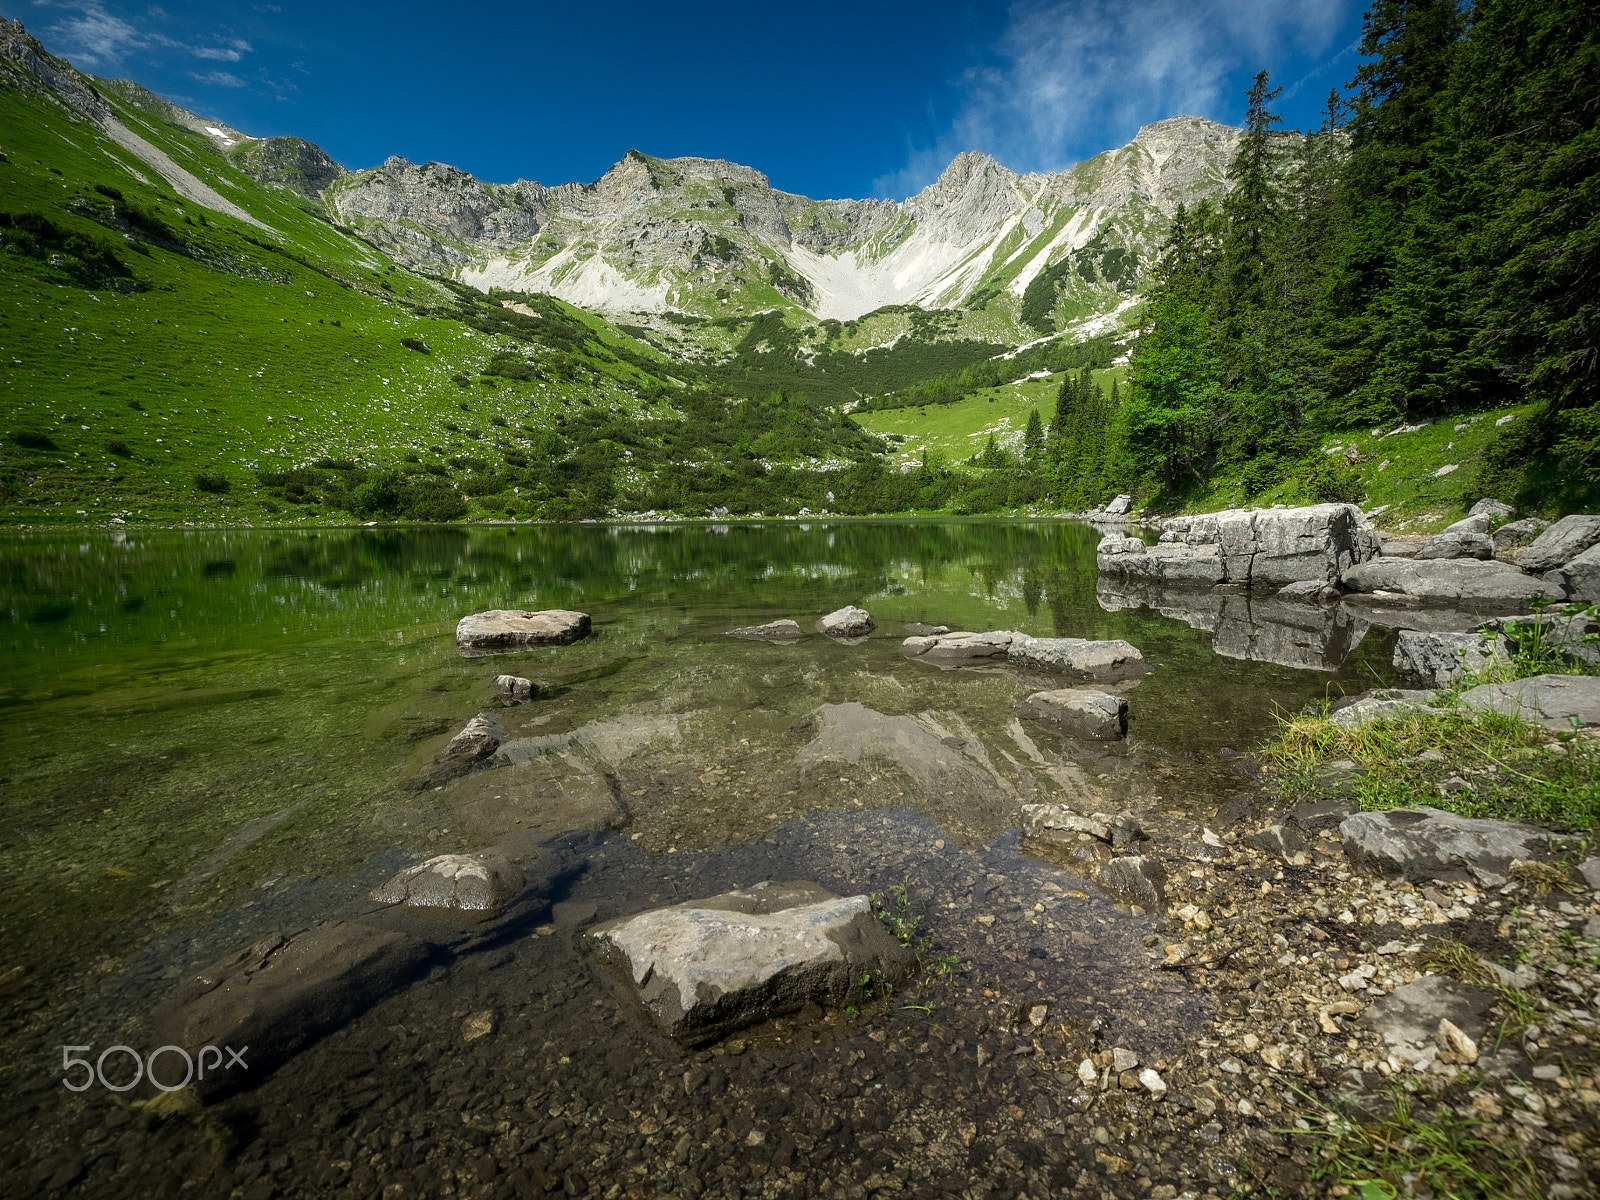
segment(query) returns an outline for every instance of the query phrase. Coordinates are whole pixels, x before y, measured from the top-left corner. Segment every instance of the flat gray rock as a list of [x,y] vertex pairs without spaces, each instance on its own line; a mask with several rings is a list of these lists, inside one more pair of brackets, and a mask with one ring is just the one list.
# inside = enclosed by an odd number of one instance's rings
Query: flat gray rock
[[1398,636],[1392,662],[1399,675],[1426,688],[1445,688],[1467,673],[1481,674],[1498,663],[1509,662],[1511,651],[1502,639],[1482,632],[1436,633],[1402,630]]
[[1288,584],[1279,589],[1276,594],[1278,599],[1305,603],[1327,603],[1337,601],[1340,595],[1338,588],[1322,580],[1303,580]]
[[469,721],[467,725],[447,744],[435,760],[442,763],[472,763],[491,757],[507,739],[508,734],[492,714],[480,713]]
[[1308,849],[1308,845],[1298,829],[1292,824],[1273,824],[1248,835],[1243,839],[1246,845],[1277,857],[1288,860]]
[[874,917],[867,895],[840,897],[810,882],[761,883],[750,888],[606,922],[584,935],[599,958],[623,975],[654,1022],[670,1036],[696,1041],[800,1008],[810,1000],[842,1005],[857,998],[859,980],[868,975],[896,985],[911,975],[915,958]]
[[401,872],[371,893],[369,898],[377,903],[399,907],[419,915],[476,922],[485,920],[499,913],[509,901],[521,892],[526,882],[522,872],[505,860],[493,855],[446,854],[435,857]]
[[818,633],[837,638],[857,638],[869,636],[877,628],[869,613],[861,608],[847,605],[818,619],[815,626]]
[[1552,836],[1550,831],[1526,824],[1463,817],[1429,807],[1354,814],[1339,825],[1347,860],[1360,872],[1388,879],[1471,882],[1481,887],[1499,887],[1507,883],[1512,862],[1546,857]]
[[1024,837],[1040,841],[1059,842],[1073,842],[1081,840],[1079,834],[1107,843],[1114,842],[1118,830],[1137,836],[1137,830],[1129,831],[1125,827],[1130,823],[1104,813],[1084,815],[1061,803],[1023,804],[1020,816],[1020,831]]
[[405,934],[355,921],[331,921],[288,938],[276,932],[185,978],[153,1019],[158,1042],[193,1048],[209,1045],[247,1051],[247,1068],[213,1074],[195,1084],[205,1093],[252,1085],[299,1049],[350,1020],[415,977],[432,953],[428,943]]
[[1517,565],[1530,571],[1544,571],[1562,566],[1593,546],[1600,542],[1600,515],[1573,514],[1562,518],[1539,534],[1531,544],[1517,554]]
[[586,614],[568,610],[491,610],[463,617],[458,624],[456,634],[457,649],[465,655],[471,656],[522,649],[530,646],[567,645],[586,637],[591,629],[591,618]]
[[1120,740],[1126,736],[1128,703],[1124,697],[1088,688],[1068,688],[1033,693],[1020,703],[1021,710],[1032,718],[1053,724],[1074,735],[1095,740]]
[[1563,587],[1571,601],[1586,604],[1600,603],[1600,543],[1573,558],[1561,567],[1547,572],[1544,577],[1546,582]]
[[[1329,719],[1333,724],[1346,729],[1356,729],[1377,720],[1399,718],[1417,712],[1435,713],[1445,711],[1414,697],[1423,693],[1413,693],[1412,696],[1389,694],[1362,697],[1333,712]],[[1391,694],[1401,689],[1386,689]],[[1427,698],[1431,700],[1431,693],[1426,693]]]
[[1359,1023],[1383,1037],[1390,1051],[1410,1063],[1434,1056],[1428,1053],[1429,1048],[1437,1048],[1440,1021],[1447,1020],[1481,1046],[1489,1029],[1489,1012],[1498,999],[1497,993],[1467,985],[1440,975],[1424,975],[1378,999],[1362,1015]]
[[1443,559],[1469,559],[1488,560],[1494,557],[1494,544],[1486,532],[1461,530],[1452,527],[1430,539],[1414,554],[1414,559],[1420,561]]
[[1526,721],[1540,724],[1559,732],[1571,731],[1574,717],[1583,726],[1600,725],[1600,677],[1546,674],[1506,683],[1481,685],[1461,694],[1461,704],[1482,711],[1517,716]]
[[1494,520],[1502,520],[1515,516],[1515,509],[1511,506],[1491,498],[1485,498],[1478,501],[1469,510],[1469,518],[1483,517]]
[[981,633],[954,631],[944,634],[906,638],[901,645],[901,653],[910,659],[943,667],[955,667],[1007,660],[1012,641],[1020,635],[1007,631]]
[[1123,639],[1094,640],[1074,638],[1037,638],[1014,633],[1006,652],[1008,661],[1018,666],[1049,671],[1090,675],[1102,679],[1124,678],[1147,673],[1149,669],[1141,652]]
[[763,625],[737,628],[726,631],[726,636],[749,640],[758,640],[779,643],[793,643],[801,638],[803,632],[799,624],[791,619],[780,619]]
[[1488,534],[1490,525],[1490,515],[1472,512],[1465,518],[1446,527],[1440,534],[1463,533]]
[[1346,590],[1359,593],[1389,593],[1417,598],[1421,603],[1449,605],[1481,604],[1489,608],[1521,608],[1532,598],[1543,596],[1559,601],[1565,593],[1504,563],[1471,559],[1442,559],[1424,560],[1383,557],[1352,567],[1344,572],[1340,582]]

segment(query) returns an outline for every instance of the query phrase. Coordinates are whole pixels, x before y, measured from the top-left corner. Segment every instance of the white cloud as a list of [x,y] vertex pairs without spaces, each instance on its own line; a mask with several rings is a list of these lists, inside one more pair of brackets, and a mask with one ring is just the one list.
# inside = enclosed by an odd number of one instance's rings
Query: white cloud
[[1317,55],[1328,49],[1353,7],[1353,0],[1024,0],[1011,8],[1007,26],[994,47],[995,63],[969,68],[956,83],[962,99],[956,116],[931,145],[909,146],[906,167],[875,182],[876,194],[902,196],[928,184],[960,149],[983,149],[1018,171],[1055,170],[1127,140],[1142,123],[1184,113],[1224,117],[1239,107],[1228,77],[1237,70],[1268,66],[1287,53]]
[[203,73],[189,72],[190,77],[199,82],[211,85],[232,88],[242,88],[247,86],[246,81],[228,72],[220,70],[214,70]]
[[[67,57],[79,66],[103,68],[117,63],[132,54],[152,50],[174,50],[203,60],[232,63],[240,62],[253,49],[249,43],[236,37],[212,36],[206,39],[210,44],[187,44],[158,31],[143,28],[106,10],[100,2],[55,4],[42,0],[43,6],[60,8],[70,13],[45,28],[44,35],[53,51]],[[163,10],[154,6],[145,11],[145,17],[152,20],[169,19]],[[212,72],[218,76],[226,76],[225,72]],[[224,86],[242,86],[241,82]]]

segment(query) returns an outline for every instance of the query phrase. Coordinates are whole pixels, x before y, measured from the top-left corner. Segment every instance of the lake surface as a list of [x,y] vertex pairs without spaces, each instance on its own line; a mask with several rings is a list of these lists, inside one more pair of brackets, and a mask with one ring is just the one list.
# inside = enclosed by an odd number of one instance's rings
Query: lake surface
[[[816,1194],[823,1186],[962,1193],[969,1174],[1003,1193],[1050,1187],[1051,1148],[1070,1106],[1008,1024],[1019,998],[1049,1003],[1054,1037],[1138,1041],[1151,1060],[1175,1053],[1214,1000],[1149,972],[1151,919],[1018,845],[1019,805],[1054,798],[1199,827],[1218,806],[1251,793],[1247,753],[1271,735],[1273,710],[1388,682],[1390,639],[1334,613],[1234,595],[1124,594],[1098,585],[1094,529],[1069,522],[979,521],[158,532],[14,536],[2,542],[6,672],[0,679],[1,1031],[8,1081],[0,1171],[44,1195],[495,1195]],[[554,898],[457,952],[241,1094],[183,1111],[148,1109],[97,1085],[77,1094],[62,1087],[62,1046],[148,1046],[147,1020],[182,976],[270,932],[303,929],[430,854],[481,849],[512,836],[545,840],[569,867]],[[928,959],[948,968],[875,1005],[778,1021],[709,1048],[683,1049],[651,1033],[578,941],[588,923],[768,879],[810,879],[843,894],[910,888]],[[905,622],[1133,642],[1153,670],[1128,690],[1131,736],[1121,745],[1082,744],[1016,714],[1018,699],[1066,680],[1003,668],[943,672],[900,655]],[[579,609],[593,615],[594,636],[572,646],[476,659],[457,654],[452,631],[462,614],[498,607]],[[511,737],[513,765],[441,781],[428,774],[441,746],[477,712],[493,709]],[[870,609],[878,632],[851,646],[809,633],[816,617],[848,603]],[[808,636],[790,647],[729,639],[725,630],[783,617],[797,619]],[[499,710],[491,679],[504,670],[545,685],[533,703]],[[1184,1161],[1173,1182],[1226,1178],[1226,1165]],[[462,1020],[483,1012],[494,1032],[467,1040]]]

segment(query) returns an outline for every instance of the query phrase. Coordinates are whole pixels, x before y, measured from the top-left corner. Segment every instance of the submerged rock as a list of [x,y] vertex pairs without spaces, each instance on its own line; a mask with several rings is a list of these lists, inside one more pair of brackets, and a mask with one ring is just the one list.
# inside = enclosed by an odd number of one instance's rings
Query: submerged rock
[[1541,532],[1530,545],[1517,554],[1517,564],[1524,569],[1535,571],[1545,571],[1562,566],[1600,542],[1600,515],[1573,514],[1562,518]]
[[608,922],[585,935],[598,957],[624,975],[653,1022],[672,1037],[697,1040],[798,1009],[811,1000],[844,1004],[858,997],[862,978],[897,984],[910,975],[915,959],[874,917],[867,895],[840,897],[811,882],[768,883]]
[[1525,824],[1463,817],[1429,807],[1358,813],[1344,820],[1339,827],[1346,856],[1356,870],[1387,879],[1457,881],[1470,881],[1481,887],[1503,887],[1514,862],[1541,858],[1549,853],[1552,836],[1548,830]]
[[567,610],[490,610],[463,617],[457,625],[456,640],[459,652],[469,656],[519,649],[530,646],[565,645],[585,638],[592,629],[589,614]]
[[495,677],[494,684],[503,701],[512,704],[528,701],[538,694],[540,685],[526,678],[503,674]]
[[857,638],[869,636],[877,628],[869,613],[857,607],[847,605],[818,619],[815,625],[817,632],[834,638]]
[[1580,726],[1600,726],[1600,677],[1546,674],[1505,683],[1481,685],[1462,693],[1461,704],[1477,710],[1515,716],[1528,722],[1540,724],[1558,732],[1571,731],[1575,719]]
[[794,643],[802,637],[802,630],[798,623],[791,619],[780,619],[760,626],[742,627],[726,631],[726,636],[750,640],[760,640],[781,643]]
[[1128,704],[1125,698],[1090,688],[1068,688],[1033,693],[1020,703],[1021,710],[1035,719],[1053,723],[1073,734],[1095,740],[1118,740],[1126,737]]
[[1012,640],[1018,635],[1005,631],[979,633],[956,631],[949,633],[905,639],[901,646],[901,654],[914,660],[944,667],[954,667],[1006,660]]
[[1074,638],[1037,638],[1014,633],[1007,649],[1007,659],[1014,665],[1050,671],[1090,675],[1100,678],[1118,678],[1149,671],[1141,651],[1123,639],[1094,640]]
[[215,1073],[195,1085],[204,1092],[236,1089],[256,1083],[274,1067],[317,1038],[347,1022],[415,977],[432,953],[428,943],[397,931],[380,929],[358,921],[331,921],[288,938],[276,932],[188,977],[153,1018],[158,1039],[196,1053],[204,1046],[230,1047],[246,1053],[247,1068]]
[[505,860],[491,855],[446,854],[435,857],[401,872],[370,894],[370,899],[382,904],[397,906],[422,915],[481,921],[494,916],[523,889],[526,881],[520,870]]
[[1166,871],[1158,859],[1145,855],[1129,855],[1112,859],[1099,865],[1094,874],[1095,882],[1113,898],[1138,905],[1150,912],[1160,912],[1165,906],[1165,891]]
[[469,721],[467,725],[447,744],[437,757],[437,762],[463,764],[476,762],[491,757],[507,739],[507,732],[491,714],[480,713]]

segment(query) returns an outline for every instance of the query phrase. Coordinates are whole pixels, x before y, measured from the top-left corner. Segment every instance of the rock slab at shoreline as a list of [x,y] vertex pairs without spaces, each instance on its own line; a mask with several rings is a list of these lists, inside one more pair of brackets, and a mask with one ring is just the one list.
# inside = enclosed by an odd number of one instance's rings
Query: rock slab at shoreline
[[1051,723],[1070,733],[1093,740],[1119,740],[1126,737],[1128,702],[1124,697],[1089,688],[1067,688],[1032,693],[1018,705],[1025,714],[1037,720]]
[[700,1039],[795,1010],[811,1000],[842,1004],[855,1000],[862,977],[897,984],[910,976],[915,962],[910,951],[893,938],[873,914],[867,895],[840,897],[810,882],[773,882],[607,922],[584,935],[599,958],[622,974],[653,1021],[670,1037]]
[[456,645],[463,654],[474,655],[508,651],[532,646],[565,645],[581,640],[591,632],[591,618],[585,613],[558,609],[536,611],[514,610],[491,610],[462,617],[456,629]]
[[725,636],[749,640],[756,640],[780,643],[790,643],[798,641],[802,636],[802,630],[798,623],[791,619],[780,619],[762,625],[736,628],[726,631]]
[[1356,813],[1338,826],[1347,858],[1354,869],[1370,875],[1413,882],[1428,880],[1472,883],[1485,888],[1506,885],[1513,862],[1545,858],[1550,853],[1551,831],[1527,824],[1463,817],[1430,807]]
[[941,634],[905,638],[900,652],[912,660],[947,668],[1005,662],[1022,667],[1093,676],[1097,678],[1117,678],[1147,673],[1148,669],[1141,651],[1122,639],[1035,638],[1012,631],[983,632],[955,631]]
[[1516,716],[1527,722],[1540,724],[1557,732],[1571,732],[1574,718],[1582,726],[1600,726],[1600,677],[1546,674],[1506,683],[1484,684],[1462,693],[1461,704],[1475,710]]
[[1381,593],[1413,597],[1421,603],[1458,604],[1520,608],[1536,597],[1563,600],[1565,593],[1560,586],[1529,576],[1509,564],[1468,558],[1417,560],[1384,557],[1353,566],[1343,573],[1340,582],[1347,591],[1364,594]]

